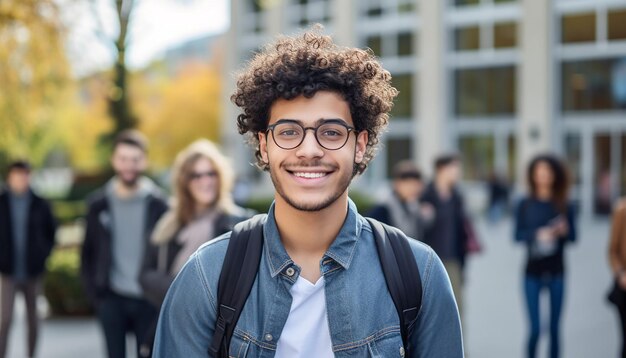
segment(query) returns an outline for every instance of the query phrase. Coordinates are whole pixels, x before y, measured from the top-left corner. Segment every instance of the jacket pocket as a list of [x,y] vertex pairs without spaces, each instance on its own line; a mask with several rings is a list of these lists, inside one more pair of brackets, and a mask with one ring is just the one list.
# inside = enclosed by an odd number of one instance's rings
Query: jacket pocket
[[376,339],[369,343],[369,349],[371,357],[381,358],[396,357],[405,357],[405,351],[400,333],[398,332],[393,332],[385,335]]
[[250,343],[249,338],[240,335],[236,333],[234,333],[231,339],[229,353],[229,357],[234,358],[243,358],[247,356]]

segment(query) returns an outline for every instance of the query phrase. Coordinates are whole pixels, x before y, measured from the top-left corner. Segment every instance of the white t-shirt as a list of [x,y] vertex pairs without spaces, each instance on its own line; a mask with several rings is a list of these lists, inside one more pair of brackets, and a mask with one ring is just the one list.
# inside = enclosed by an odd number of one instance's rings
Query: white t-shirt
[[334,357],[327,316],[324,279],[323,275],[314,285],[300,275],[290,290],[293,299],[289,315],[277,344],[277,348],[275,357],[280,358],[314,357],[318,358]]

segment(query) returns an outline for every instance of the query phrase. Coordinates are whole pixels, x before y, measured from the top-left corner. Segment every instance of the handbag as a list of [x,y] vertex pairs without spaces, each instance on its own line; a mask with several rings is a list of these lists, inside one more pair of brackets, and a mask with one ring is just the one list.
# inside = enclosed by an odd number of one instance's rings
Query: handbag
[[482,252],[483,248],[476,234],[473,224],[469,218],[465,217],[463,221],[464,228],[466,235],[466,245],[465,249],[466,253],[471,254],[476,254]]
[[626,291],[622,290],[619,285],[617,280],[615,280],[612,288],[607,295],[607,300],[611,303],[619,307],[624,305],[626,302]]

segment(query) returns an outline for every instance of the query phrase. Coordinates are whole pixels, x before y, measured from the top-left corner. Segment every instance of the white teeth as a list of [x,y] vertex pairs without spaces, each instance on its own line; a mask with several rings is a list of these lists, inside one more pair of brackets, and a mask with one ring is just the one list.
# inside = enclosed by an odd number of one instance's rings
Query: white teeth
[[307,179],[319,178],[323,177],[327,175],[326,173],[318,173],[300,172],[295,172],[294,175],[298,177],[309,178]]

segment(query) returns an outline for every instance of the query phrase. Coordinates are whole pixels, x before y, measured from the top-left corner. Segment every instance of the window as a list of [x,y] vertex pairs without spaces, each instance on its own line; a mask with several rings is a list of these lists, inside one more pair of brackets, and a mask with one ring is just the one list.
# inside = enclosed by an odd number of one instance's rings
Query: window
[[389,138],[387,141],[386,151],[387,165],[386,171],[388,179],[392,176],[392,172],[394,165],[403,160],[410,159],[412,158],[412,142],[410,138]]
[[608,16],[608,31],[607,35],[609,40],[626,40],[626,9],[621,9],[619,10],[615,10],[609,11]]
[[504,23],[498,23],[494,24],[493,39],[493,44],[494,48],[512,48],[517,46],[517,24],[513,22],[508,22]]
[[399,0],[397,11],[400,14],[413,12],[415,9],[415,0]]
[[613,198],[611,183],[611,162],[612,158],[611,143],[611,135],[602,133],[604,134],[596,134],[594,137],[594,156],[595,160],[594,177],[594,210],[596,214],[609,214],[611,210],[611,205]]
[[488,175],[494,171],[495,153],[495,147],[494,138],[490,135],[468,135],[459,137],[458,145],[462,158],[463,177],[468,180],[486,180]]
[[454,4],[457,6],[472,5],[474,5],[479,4],[480,0],[454,0]]
[[596,40],[596,35],[595,31],[596,25],[596,17],[595,13],[586,13],[582,14],[564,15],[561,20],[561,43],[571,43],[592,42]]
[[517,166],[517,140],[515,134],[510,134],[507,139],[508,158],[507,165],[508,163],[507,171],[508,179],[511,183],[516,180]]
[[455,29],[454,34],[455,39],[454,40],[455,46],[455,50],[459,51],[470,50],[476,50],[480,48],[480,31],[478,26],[472,26],[468,27],[460,28]]
[[377,36],[372,36],[367,38],[366,43],[366,47],[370,48],[376,56],[380,57],[382,54],[382,40],[380,36],[376,35]]
[[260,12],[263,10],[261,4],[261,0],[248,0],[249,8],[250,9],[254,12]]
[[621,110],[626,109],[626,56],[618,59],[610,59],[575,61],[563,62],[562,67],[561,85],[562,93],[562,111]]
[[400,75],[392,75],[392,84],[399,92],[399,93],[394,102],[391,114],[393,118],[400,117],[398,118],[408,119],[412,116],[413,110],[413,74],[402,74]]
[[399,33],[397,39],[398,43],[398,56],[409,56],[413,54],[413,34],[409,32],[405,33]]
[[568,133],[565,137],[565,158],[572,176],[572,183],[575,185],[579,185],[581,182],[581,153],[582,139],[579,133]]
[[455,71],[455,114],[458,116],[483,116],[506,115],[513,115],[516,110],[516,74],[514,66],[499,67],[474,69],[460,69]]

